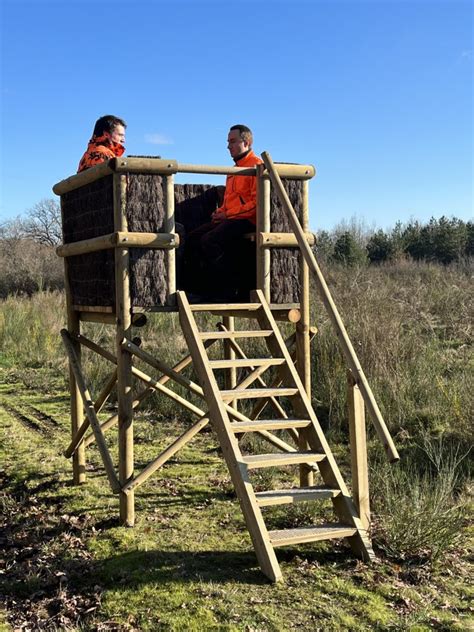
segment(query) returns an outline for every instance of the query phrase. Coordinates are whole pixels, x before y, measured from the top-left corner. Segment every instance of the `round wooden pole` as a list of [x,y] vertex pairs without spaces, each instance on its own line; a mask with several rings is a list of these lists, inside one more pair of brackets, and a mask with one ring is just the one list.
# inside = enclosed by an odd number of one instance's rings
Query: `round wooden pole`
[[[263,175],[265,168],[263,164],[256,167],[257,177],[257,202],[256,229],[257,235],[263,232],[268,233],[270,230],[270,181],[268,177]],[[270,295],[271,255],[268,248],[261,248],[257,240],[256,247],[257,289],[261,289],[264,293],[266,301],[270,304]]]
[[[299,255],[300,296],[300,307],[301,317],[299,321],[296,325],[296,367],[309,400],[311,401],[311,367],[310,344],[310,285],[309,268],[301,253]],[[309,225],[309,208],[308,181],[303,181],[303,199],[301,224],[303,231],[307,232]],[[312,470],[303,464],[300,468],[300,485],[303,487],[314,485],[314,474]],[[310,449],[304,435],[304,430],[299,433],[299,448],[304,451]]]
[[[116,329],[117,378],[118,412],[119,417],[118,428],[119,454],[119,481],[122,488],[127,482],[133,478],[134,471],[133,448],[132,372],[132,363],[131,356],[121,344],[124,338],[131,339],[131,308],[129,258],[129,250],[125,248],[115,248],[115,279],[117,324]],[[126,206],[127,183],[125,175],[114,174],[114,227],[116,231],[127,231]],[[126,526],[133,526],[135,518],[134,497],[133,491],[126,493],[122,491],[120,495],[120,523]]]
[[[165,224],[164,228],[166,233],[175,233],[175,209],[174,186],[174,176],[171,174],[166,176],[166,197],[165,220]],[[175,295],[176,289],[176,253],[174,248],[165,252],[167,271],[167,299],[166,301],[168,305],[176,305],[176,299]]]

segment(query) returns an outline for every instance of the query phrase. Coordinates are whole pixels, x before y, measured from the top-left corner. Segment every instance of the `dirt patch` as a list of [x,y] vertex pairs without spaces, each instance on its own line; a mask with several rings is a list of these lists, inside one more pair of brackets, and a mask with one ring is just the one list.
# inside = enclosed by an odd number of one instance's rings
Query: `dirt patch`
[[57,421],[53,418],[35,407],[28,404],[22,404],[23,411],[16,407],[3,401],[0,401],[0,406],[5,409],[8,413],[23,425],[27,429],[38,433],[42,435],[50,436],[59,425]]
[[23,482],[17,483],[8,478],[5,472],[0,472],[0,504],[3,509],[0,516],[0,599],[6,612],[7,620],[14,630],[48,630],[69,629],[85,622],[92,617],[100,605],[102,588],[93,581],[96,567],[85,544],[88,535],[96,533],[89,515],[75,516],[61,513],[61,505],[47,504],[38,499]]

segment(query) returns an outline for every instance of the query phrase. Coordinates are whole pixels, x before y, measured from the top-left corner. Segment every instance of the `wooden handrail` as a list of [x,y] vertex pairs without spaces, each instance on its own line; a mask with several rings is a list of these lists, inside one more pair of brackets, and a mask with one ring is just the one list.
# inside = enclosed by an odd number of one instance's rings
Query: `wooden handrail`
[[288,216],[292,228],[297,238],[302,253],[310,269],[313,273],[319,293],[335,330],[343,352],[356,384],[358,385],[379,437],[391,463],[399,460],[399,455],[397,451],[364,373],[324,278],[313,253],[306,239],[305,235],[272,160],[268,152],[263,152],[261,156],[267,169],[272,183]]

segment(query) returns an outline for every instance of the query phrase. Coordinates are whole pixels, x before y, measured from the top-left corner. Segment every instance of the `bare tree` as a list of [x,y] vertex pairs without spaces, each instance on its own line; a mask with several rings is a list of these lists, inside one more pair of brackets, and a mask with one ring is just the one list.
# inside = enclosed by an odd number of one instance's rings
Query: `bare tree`
[[61,216],[59,203],[53,199],[43,199],[32,207],[28,212],[27,218],[23,223],[25,237],[28,237],[41,244],[51,246],[57,246],[62,240]]
[[63,277],[62,262],[55,252],[55,247],[62,239],[60,209],[59,204],[53,199],[44,199],[29,210],[26,218],[18,217],[0,224],[0,299],[11,293],[16,292],[29,295],[41,289],[56,289],[63,287]]

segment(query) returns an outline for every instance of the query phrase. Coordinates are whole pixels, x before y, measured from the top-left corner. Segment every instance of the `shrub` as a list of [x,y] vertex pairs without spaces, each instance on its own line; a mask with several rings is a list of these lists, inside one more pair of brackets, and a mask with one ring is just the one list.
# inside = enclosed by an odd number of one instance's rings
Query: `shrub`
[[431,468],[426,468],[414,457],[415,452],[408,452],[399,464],[390,466],[384,462],[376,462],[372,470],[372,479],[374,522],[374,543],[391,558],[398,560],[408,560],[412,563],[435,563],[449,549],[460,542],[468,512],[466,504],[458,499],[459,471],[463,457],[459,457],[457,450],[450,448],[444,450],[443,443],[436,440],[425,440],[423,450]]

